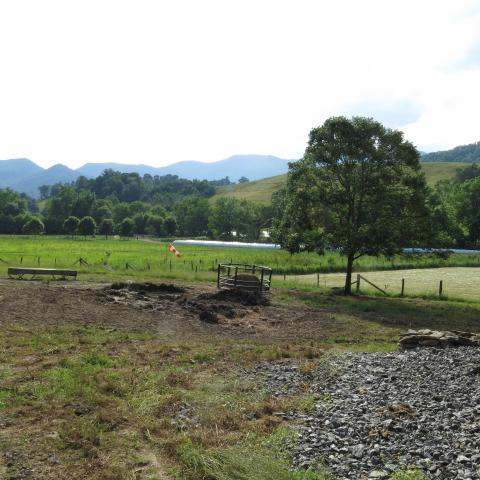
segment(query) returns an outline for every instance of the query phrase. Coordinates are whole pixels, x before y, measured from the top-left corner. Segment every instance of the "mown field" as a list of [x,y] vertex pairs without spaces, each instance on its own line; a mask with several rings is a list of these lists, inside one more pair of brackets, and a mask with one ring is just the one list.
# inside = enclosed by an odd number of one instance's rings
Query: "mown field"
[[[402,279],[404,280],[404,296],[439,296],[440,281],[442,284],[442,298],[449,297],[468,300],[480,298],[480,267],[448,267],[446,268],[421,269],[361,272],[363,276],[390,295],[401,295]],[[276,278],[278,286],[283,284],[291,286],[317,285],[321,288],[328,289],[333,287],[342,288],[345,281],[345,275],[337,272],[332,274],[316,274],[287,276],[285,281],[282,276]],[[378,294],[378,290],[361,279],[360,288],[362,293],[371,294]]]
[[[237,184],[228,186],[218,187],[216,195],[210,200],[213,202],[220,197],[232,197],[240,199],[245,199],[262,203],[270,203],[273,192],[285,186],[287,177],[286,175],[280,175],[260,180],[242,184]],[[447,180],[454,177],[457,169],[465,167],[467,163],[447,162],[426,162],[422,164],[422,168],[425,173],[428,183],[431,187],[441,180]]]
[[[120,277],[163,278],[177,278],[187,280],[214,279],[218,263],[244,263],[269,266],[279,275],[344,272],[346,264],[345,258],[335,252],[328,252],[322,256],[315,253],[304,253],[292,255],[285,251],[279,250],[190,246],[182,245],[177,247],[183,255],[179,258],[171,254],[166,247],[166,243],[149,239],[112,239],[78,237],[74,238],[55,236],[0,236],[0,272],[5,273],[8,266],[40,267],[45,268],[76,268],[84,278],[110,279]],[[460,267],[480,267],[480,255],[451,254],[447,259],[435,254],[404,254],[390,259],[382,257],[362,257],[356,262],[355,269],[361,272],[381,270],[397,270],[421,268]]]

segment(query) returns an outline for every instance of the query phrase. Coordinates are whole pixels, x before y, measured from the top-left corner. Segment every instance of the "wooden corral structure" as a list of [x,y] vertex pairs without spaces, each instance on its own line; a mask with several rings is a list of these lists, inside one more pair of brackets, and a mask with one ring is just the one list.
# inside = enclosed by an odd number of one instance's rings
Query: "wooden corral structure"
[[220,289],[237,289],[251,291],[260,294],[264,294],[270,290],[272,274],[272,269],[265,266],[242,264],[231,264],[219,264],[217,274],[217,287]]

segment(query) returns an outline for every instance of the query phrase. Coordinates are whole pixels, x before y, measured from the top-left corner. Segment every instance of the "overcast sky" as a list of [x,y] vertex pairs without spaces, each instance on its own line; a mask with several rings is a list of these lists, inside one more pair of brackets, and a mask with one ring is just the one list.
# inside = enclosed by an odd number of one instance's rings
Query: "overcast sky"
[[146,163],[157,167],[181,160],[216,161],[238,153],[272,154],[285,158],[299,158],[304,152],[309,130],[333,115],[362,115],[374,117],[390,127],[401,129],[420,150],[433,151],[480,140],[480,0],[100,0],[0,0],[0,159],[26,157],[45,167],[59,162],[75,168],[87,162]]

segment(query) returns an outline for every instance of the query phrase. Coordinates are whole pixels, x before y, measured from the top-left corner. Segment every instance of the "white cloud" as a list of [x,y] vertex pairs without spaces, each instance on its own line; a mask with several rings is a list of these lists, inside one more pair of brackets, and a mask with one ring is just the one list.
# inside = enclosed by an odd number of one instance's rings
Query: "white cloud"
[[[479,140],[474,121],[478,108],[478,69],[455,69],[477,42],[480,23],[479,1],[347,0],[332,2],[313,0],[184,0],[176,3],[159,0],[67,0],[21,0],[0,2],[0,158],[26,156],[45,166],[59,162],[76,166],[88,161],[114,161],[162,165],[184,159],[217,160],[235,153],[268,153],[290,158],[302,155],[309,130],[331,115],[348,114],[361,104],[362,114],[379,115],[405,130],[407,137],[421,147],[444,148]],[[405,105],[415,106],[415,115],[406,115]]]

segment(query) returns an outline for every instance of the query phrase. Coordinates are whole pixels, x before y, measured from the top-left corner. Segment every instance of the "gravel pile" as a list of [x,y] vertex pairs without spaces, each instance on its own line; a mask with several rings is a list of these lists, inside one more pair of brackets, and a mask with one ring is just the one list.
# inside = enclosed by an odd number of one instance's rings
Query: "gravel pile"
[[[296,465],[307,468],[323,461],[330,469],[336,479],[356,479],[389,478],[392,472],[403,466],[415,466],[431,479],[480,479],[480,348],[461,347],[452,349],[435,349],[429,348],[398,353],[345,354],[342,374],[326,383],[313,384],[313,390],[322,395],[322,400],[318,402],[315,414],[303,418],[300,434],[300,443],[296,457]],[[289,370],[284,377],[296,379]]]
[[288,360],[285,360],[274,363],[268,362],[263,362],[256,365],[253,371],[249,372],[253,378],[258,378],[259,375],[263,376],[263,382],[265,390],[277,397],[297,394],[303,392],[308,391],[313,378],[312,373],[308,374],[302,371],[294,361]]

